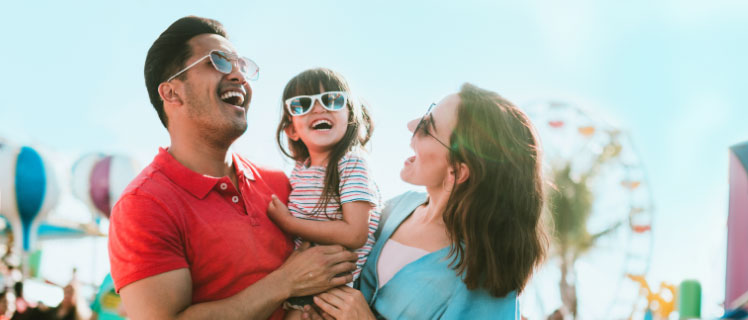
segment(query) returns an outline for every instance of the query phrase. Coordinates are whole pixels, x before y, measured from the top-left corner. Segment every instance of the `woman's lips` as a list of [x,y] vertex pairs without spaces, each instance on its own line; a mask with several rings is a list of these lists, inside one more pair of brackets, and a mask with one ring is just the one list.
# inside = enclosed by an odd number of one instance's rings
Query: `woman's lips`
[[412,157],[407,158],[405,162],[405,165],[409,165],[409,164],[414,162],[416,157],[414,156],[410,156]]

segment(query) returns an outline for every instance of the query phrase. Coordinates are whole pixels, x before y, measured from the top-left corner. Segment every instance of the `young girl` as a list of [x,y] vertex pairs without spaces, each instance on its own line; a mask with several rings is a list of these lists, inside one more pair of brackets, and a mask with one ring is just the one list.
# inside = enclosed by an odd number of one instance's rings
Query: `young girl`
[[[366,108],[362,105],[353,101],[348,85],[341,75],[329,69],[319,68],[305,71],[292,78],[286,86],[283,95],[283,114],[277,130],[277,141],[283,153],[296,161],[290,180],[292,190],[289,196],[288,209],[275,197],[268,208],[268,216],[285,232],[296,236],[295,243],[297,249],[303,240],[321,244],[339,244],[358,253],[357,267],[352,276],[355,282],[375,241],[373,234],[378,225],[381,201],[378,189],[369,172],[366,161],[362,156],[363,148],[371,136],[373,125]],[[311,296],[289,299],[290,307],[297,308],[312,303]],[[282,141],[287,140],[287,149]]]

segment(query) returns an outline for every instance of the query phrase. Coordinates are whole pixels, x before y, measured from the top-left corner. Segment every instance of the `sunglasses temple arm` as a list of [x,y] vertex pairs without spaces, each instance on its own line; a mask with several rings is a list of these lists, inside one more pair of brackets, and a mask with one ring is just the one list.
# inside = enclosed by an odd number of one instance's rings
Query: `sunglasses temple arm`
[[199,59],[183,69],[178,72],[165,81],[168,82],[172,80],[186,71],[199,63],[209,57],[210,57],[210,54]]

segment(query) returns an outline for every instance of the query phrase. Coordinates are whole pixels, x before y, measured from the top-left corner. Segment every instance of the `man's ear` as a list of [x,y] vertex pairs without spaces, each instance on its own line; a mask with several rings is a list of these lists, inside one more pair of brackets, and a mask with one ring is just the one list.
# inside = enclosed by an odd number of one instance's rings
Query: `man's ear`
[[159,84],[158,90],[160,98],[165,102],[169,102],[171,104],[182,104],[181,97],[176,93],[176,88],[173,84],[166,82]]
[[464,182],[468,179],[470,174],[470,170],[469,169],[465,163],[460,162],[457,167],[456,177],[455,177],[457,181],[457,184],[460,184]]
[[291,123],[290,123],[286,126],[284,130],[286,134],[290,139],[294,141],[298,141],[299,139],[299,137],[297,133],[294,128],[292,121]]

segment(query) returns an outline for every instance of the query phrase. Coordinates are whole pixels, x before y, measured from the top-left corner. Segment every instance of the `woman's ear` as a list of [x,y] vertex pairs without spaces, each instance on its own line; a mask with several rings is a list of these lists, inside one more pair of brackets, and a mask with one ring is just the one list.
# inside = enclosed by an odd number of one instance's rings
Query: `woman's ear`
[[458,163],[457,167],[449,167],[448,175],[442,183],[442,187],[448,192],[452,192],[452,186],[455,185],[455,186],[464,182],[469,178],[469,169],[465,163]]
[[470,172],[469,168],[468,167],[465,163],[459,162],[457,168],[456,177],[457,184],[460,184],[464,182],[469,178]]
[[292,120],[290,120],[288,125],[286,126],[284,130],[286,134],[290,139],[294,141],[298,141],[299,139],[299,137],[297,133],[294,128]]
[[171,104],[182,104],[182,100],[177,93],[173,84],[166,82],[159,84],[158,90],[161,101],[168,102]]

